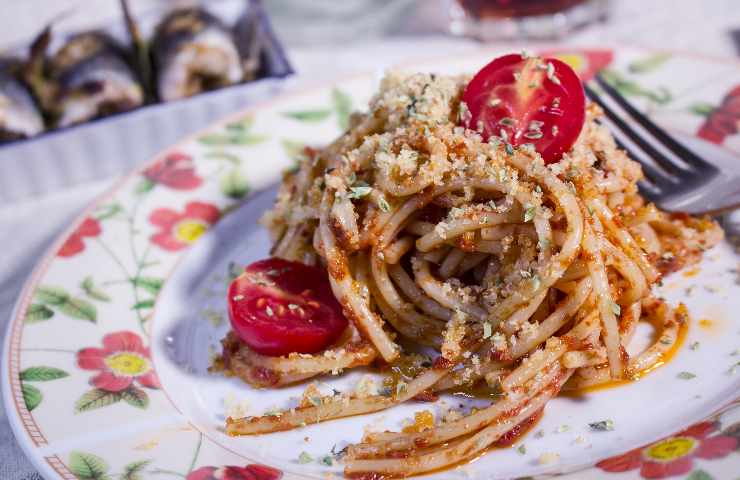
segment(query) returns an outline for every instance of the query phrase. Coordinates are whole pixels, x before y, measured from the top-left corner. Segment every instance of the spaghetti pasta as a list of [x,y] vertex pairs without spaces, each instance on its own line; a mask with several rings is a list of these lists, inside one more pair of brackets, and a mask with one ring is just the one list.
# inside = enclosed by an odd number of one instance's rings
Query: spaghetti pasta
[[[351,127],[332,144],[320,150],[307,149],[299,171],[286,174],[273,210],[263,220],[274,236],[273,256],[324,266],[352,330],[338,344],[319,354],[269,358],[253,353],[233,335],[223,342],[226,369],[254,384],[276,386],[375,362],[394,365],[414,363],[412,378],[391,380],[383,391],[369,395],[336,394],[279,414],[227,420],[227,433],[234,435],[265,433],[383,409],[416,398],[433,398],[434,392],[483,383],[501,392],[501,400],[460,419],[440,423],[420,432],[369,434],[347,450],[346,474],[411,475],[451,465],[475,456],[538,411],[562,389],[631,378],[659,363],[674,341],[685,315],[652,296],[650,289],[663,275],[693,261],[723,237],[715,221],[662,212],[638,195],[641,167],[626,156],[599,121],[601,112],[594,104],[587,108],[586,123],[574,147],[557,163],[547,165],[529,144],[514,148],[503,137],[484,140],[478,132],[457,125],[464,108],[460,99],[468,78],[423,74],[387,75],[366,114],[353,114]],[[625,349],[639,321],[650,321],[660,330],[660,340],[639,355],[630,358]],[[429,347],[433,360],[421,362],[403,346],[410,342]],[[270,382],[254,380],[254,368],[279,375]]]

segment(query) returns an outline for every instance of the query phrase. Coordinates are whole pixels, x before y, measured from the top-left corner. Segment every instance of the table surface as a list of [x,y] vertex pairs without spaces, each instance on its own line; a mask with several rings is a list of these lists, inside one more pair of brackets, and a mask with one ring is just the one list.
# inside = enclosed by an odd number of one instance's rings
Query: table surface
[[[560,44],[575,45],[623,44],[679,50],[717,56],[731,57],[738,55],[738,47],[733,41],[732,30],[740,31],[740,11],[737,7],[737,0],[708,0],[701,2],[693,0],[619,0],[613,2],[610,20],[606,23],[587,27],[565,38]],[[460,54],[480,48],[480,44],[466,39],[448,37],[439,32],[444,20],[440,1],[420,1],[415,15],[407,24],[403,31],[392,36],[337,45],[288,45],[288,54],[299,74],[286,84],[286,89],[295,89],[352,73],[379,69],[393,64],[424,57]],[[54,237],[96,196],[108,188],[115,179],[111,178],[80,185],[73,185],[20,202],[0,206],[0,250],[5,254],[0,269],[0,327],[4,327],[25,280]],[[56,0],[51,8],[48,0],[25,0],[3,4],[4,18],[14,18],[0,29],[0,45],[18,42],[28,37],[28,32],[38,29],[37,6],[47,8],[48,16],[80,4],[80,0]],[[40,478],[16,443],[5,416],[0,414],[0,478],[10,480],[35,480]],[[107,17],[100,9],[89,8],[79,24]],[[164,0],[140,0],[161,4]]]

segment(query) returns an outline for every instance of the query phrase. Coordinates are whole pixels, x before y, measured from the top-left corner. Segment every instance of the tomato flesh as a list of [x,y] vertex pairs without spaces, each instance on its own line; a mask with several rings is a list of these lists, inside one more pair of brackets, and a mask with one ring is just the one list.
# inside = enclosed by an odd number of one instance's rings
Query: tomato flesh
[[324,349],[336,341],[349,324],[333,294],[326,271],[319,268],[277,258],[272,258],[256,262],[246,267],[244,272],[231,283],[228,293],[228,309],[232,328],[249,347],[258,353],[271,356],[280,356],[292,353],[315,353]]
[[480,132],[485,140],[496,137],[514,146],[531,143],[547,163],[556,162],[573,146],[583,126],[585,118],[585,96],[582,84],[573,69],[562,61],[552,58],[524,57],[518,54],[511,54],[497,58],[481,69],[467,85],[462,98],[470,114],[462,113],[463,126]]

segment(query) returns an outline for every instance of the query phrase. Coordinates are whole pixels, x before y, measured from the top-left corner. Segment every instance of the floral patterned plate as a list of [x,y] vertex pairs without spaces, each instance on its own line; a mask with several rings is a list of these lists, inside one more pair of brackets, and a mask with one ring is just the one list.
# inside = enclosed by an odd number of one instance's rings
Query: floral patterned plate
[[[420,407],[409,403],[385,412],[260,437],[230,438],[223,433],[224,416],[262,413],[294,403],[302,387],[257,391],[236,380],[209,374],[207,368],[227,328],[224,288],[241,265],[267,255],[268,238],[255,220],[270,206],[281,171],[292,166],[303,144],[322,145],[344,129],[350,109],[366,105],[376,85],[373,76],[361,76],[326,87],[278,99],[232,117],[162,153],[92,204],[41,260],[19,300],[4,343],[2,384],[6,409],[19,441],[42,474],[49,479],[114,479],[261,480],[341,476],[341,462],[334,453],[361,436],[363,429],[397,428]],[[740,470],[740,326],[733,317],[740,308],[738,258],[728,243],[708,251],[701,266],[672,275],[660,293],[673,302],[686,301],[693,318],[685,343],[673,361],[637,382],[619,388],[552,400],[539,426],[512,448],[493,451],[472,463],[432,475],[437,478],[512,478],[560,473],[576,478],[657,478],[685,476],[694,480],[737,478]],[[668,129],[715,143],[729,157],[740,162],[740,64],[676,54],[629,49],[556,52],[587,78],[601,67],[624,94]],[[445,72],[475,71],[498,52],[487,51],[467,57],[402,67]],[[354,372],[340,378],[325,378],[322,388],[352,388],[362,373]],[[651,330],[639,330],[635,350],[647,344]],[[471,400],[449,397],[435,404],[436,409]],[[602,430],[589,424],[614,426]]]

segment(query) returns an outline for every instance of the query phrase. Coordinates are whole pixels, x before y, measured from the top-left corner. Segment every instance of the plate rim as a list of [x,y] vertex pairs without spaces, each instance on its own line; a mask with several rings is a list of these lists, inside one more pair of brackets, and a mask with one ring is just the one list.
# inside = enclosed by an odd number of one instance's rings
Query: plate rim
[[[149,167],[172,151],[197,138],[246,115],[253,114],[294,98],[330,89],[340,83],[376,78],[378,69],[369,69],[354,73],[342,75],[332,79],[309,82],[299,88],[280,92],[271,97],[235,111],[204,127],[184,136],[143,161],[113,182],[106,190],[96,196],[85,205],[54,238],[26,278],[12,309],[8,323],[4,328],[1,357],[0,380],[2,384],[2,397],[5,407],[5,414],[16,441],[31,464],[48,480],[66,477],[51,464],[54,457],[61,463],[56,455],[44,456],[43,445],[34,444],[23,420],[12,386],[19,371],[20,350],[16,351],[18,358],[14,363],[12,344],[21,342],[24,323],[20,317],[20,311],[27,306],[42,276],[47,272],[59,249],[79,224],[103,202],[121,191],[123,187]],[[504,44],[493,46],[485,46],[453,56],[454,62],[483,56],[488,53],[497,54],[507,50],[529,50],[546,49],[569,51],[607,50],[613,52],[630,50],[654,53],[667,53],[685,58],[690,58],[713,63],[730,64],[740,68],[740,59],[728,56],[712,55],[678,49],[644,47],[627,43],[606,42],[598,44],[555,45],[540,43]],[[414,57],[393,63],[384,67],[384,71],[417,67],[426,67],[434,63],[449,62],[453,54]],[[698,419],[711,417],[731,405],[740,401],[740,392],[737,397],[725,401]],[[180,256],[167,273],[168,277],[176,269],[189,248],[179,252]],[[563,474],[568,475],[593,467],[586,464],[568,470]],[[166,393],[168,402],[173,408],[177,408]],[[301,73],[296,73],[288,79],[300,78]],[[740,153],[732,151],[736,156]],[[693,420],[685,424],[691,425]]]

